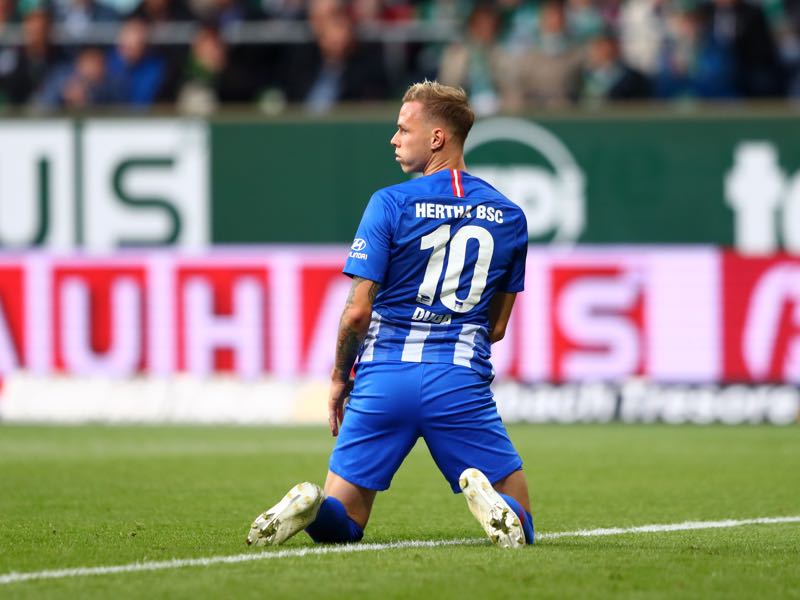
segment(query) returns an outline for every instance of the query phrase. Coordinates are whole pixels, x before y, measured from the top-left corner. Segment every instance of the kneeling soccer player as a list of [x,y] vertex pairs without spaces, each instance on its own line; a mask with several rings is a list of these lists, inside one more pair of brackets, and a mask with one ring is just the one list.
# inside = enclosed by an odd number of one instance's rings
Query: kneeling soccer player
[[[324,490],[309,482],[293,487],[280,502],[255,519],[246,541],[260,545],[279,544],[303,529],[318,543],[340,543],[361,541],[377,491],[387,490],[393,476],[419,437],[423,437],[436,463],[454,491],[463,491],[470,509],[494,543],[505,548],[533,544],[534,532],[522,463],[497,412],[490,387],[493,371],[490,362],[490,344],[503,338],[517,292],[523,289],[528,230],[522,210],[484,181],[467,173],[462,148],[475,117],[462,90],[427,81],[411,86],[404,96],[391,146],[403,171],[423,176],[377,191],[368,203],[343,270],[353,281],[340,322],[328,407],[331,433],[337,437]],[[357,359],[356,374],[351,391],[350,372]]]

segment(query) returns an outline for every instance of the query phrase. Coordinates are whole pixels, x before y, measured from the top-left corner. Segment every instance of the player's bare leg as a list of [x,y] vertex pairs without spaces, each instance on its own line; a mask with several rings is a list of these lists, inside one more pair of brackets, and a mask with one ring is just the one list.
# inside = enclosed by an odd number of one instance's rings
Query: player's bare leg
[[507,495],[517,500],[529,514],[531,511],[528,488],[525,476],[523,470],[517,470],[499,481],[495,482],[493,486],[499,493]]
[[344,506],[349,517],[359,525],[362,529],[365,528],[370,516],[376,493],[376,491],[367,489],[356,485],[329,470],[324,488],[326,496],[333,497],[339,500]]

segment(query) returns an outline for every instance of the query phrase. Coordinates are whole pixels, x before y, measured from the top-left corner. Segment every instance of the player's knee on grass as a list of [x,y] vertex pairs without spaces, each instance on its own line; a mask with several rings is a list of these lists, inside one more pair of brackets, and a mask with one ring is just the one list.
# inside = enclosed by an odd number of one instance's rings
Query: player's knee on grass
[[338,499],[329,496],[321,504],[316,518],[305,530],[316,543],[350,543],[360,541],[363,537],[364,531],[358,524],[349,517],[343,504]]

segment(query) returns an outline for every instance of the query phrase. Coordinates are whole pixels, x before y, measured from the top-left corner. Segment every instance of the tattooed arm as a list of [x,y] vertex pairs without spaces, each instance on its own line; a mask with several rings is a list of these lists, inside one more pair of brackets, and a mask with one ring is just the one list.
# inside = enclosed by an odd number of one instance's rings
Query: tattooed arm
[[328,407],[330,429],[333,436],[338,435],[339,425],[342,421],[344,401],[351,390],[350,373],[360,347],[366,335],[371,320],[372,306],[379,289],[379,283],[359,277],[353,277],[351,288],[341,317],[338,331],[334,366],[331,376],[331,384]]

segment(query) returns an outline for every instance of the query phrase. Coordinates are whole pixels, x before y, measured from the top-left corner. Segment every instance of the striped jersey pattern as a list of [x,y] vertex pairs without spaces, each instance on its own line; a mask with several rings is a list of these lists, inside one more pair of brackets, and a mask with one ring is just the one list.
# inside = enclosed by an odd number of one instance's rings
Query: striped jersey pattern
[[374,303],[370,326],[359,355],[359,362],[414,362],[447,363],[472,369],[487,377],[492,376],[489,330],[489,305],[496,292],[517,292],[523,290],[528,228],[522,210],[484,181],[459,170],[444,170],[380,190],[373,195],[366,208],[344,267],[344,273],[379,282],[380,289]]
[[461,325],[445,326],[413,322],[409,324],[385,322],[378,311],[373,311],[370,326],[360,356],[360,362],[383,361],[424,362],[445,362],[472,368],[484,372],[487,368],[491,373],[491,366],[487,364],[490,356],[487,351],[489,347],[488,329],[475,324],[467,323]]

